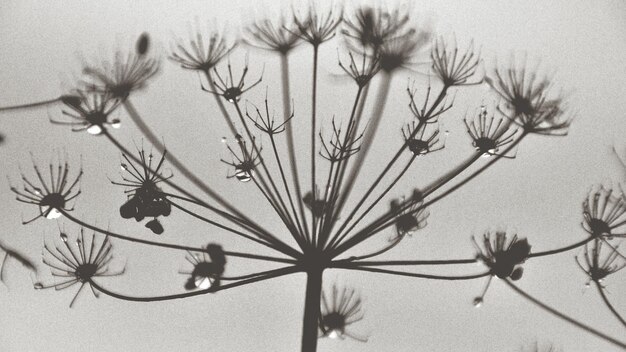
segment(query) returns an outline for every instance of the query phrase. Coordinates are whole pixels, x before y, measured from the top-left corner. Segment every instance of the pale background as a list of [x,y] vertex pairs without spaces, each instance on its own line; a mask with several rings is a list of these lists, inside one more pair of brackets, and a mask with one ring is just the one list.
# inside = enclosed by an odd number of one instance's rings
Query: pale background
[[[432,207],[428,227],[385,256],[394,259],[466,258],[475,254],[469,238],[485,230],[504,227],[528,239],[535,250],[552,249],[583,239],[580,204],[593,184],[624,181],[624,171],[609,150],[613,144],[626,155],[624,98],[626,79],[626,6],[622,1],[417,1],[413,7],[415,22],[428,24],[438,35],[455,36],[463,46],[472,39],[481,47],[486,67],[492,68],[495,58],[505,64],[511,53],[528,53],[530,63],[540,57],[543,67],[554,70],[556,85],[565,89],[575,120],[567,138],[530,137],[520,145],[517,160],[501,162],[454,195]],[[0,351],[293,351],[299,349],[305,277],[299,274],[187,300],[150,304],[124,302],[104,296],[97,300],[86,290],[71,311],[68,306],[77,286],[60,292],[33,290],[27,271],[13,263],[7,268],[7,287],[0,288]],[[451,283],[329,270],[324,277],[326,288],[334,282],[356,287],[364,299],[365,319],[348,329],[369,336],[370,342],[321,340],[318,351],[516,351],[537,341],[571,351],[612,351],[616,348],[553,317],[516,295],[500,282],[494,281],[481,308],[475,309],[470,302],[483,288],[484,280]],[[71,76],[80,72],[81,58],[110,57],[117,47],[127,48],[141,32],[149,32],[163,58],[175,34],[183,36],[194,19],[228,21],[233,32],[262,12],[262,6],[250,1],[28,1],[2,0],[0,7],[0,106],[51,98],[71,87]],[[166,139],[167,146],[216,189],[271,228],[279,229],[251,183],[244,185],[224,178],[228,170],[218,159],[228,155],[219,139],[228,134],[213,100],[200,91],[197,75],[164,60],[161,75],[146,89],[131,98],[151,126]],[[83,193],[76,204],[75,216],[121,231],[155,239],[143,225],[119,218],[118,208],[124,200],[122,189],[109,184],[105,176],[118,177],[119,153],[107,140],[49,125],[47,114],[59,116],[59,107],[0,115],[0,132],[7,137],[0,149],[1,170],[17,185],[20,167],[31,176],[29,152],[43,165],[60,153],[66,153],[74,166],[84,162]],[[575,251],[527,262],[519,286],[556,308],[612,336],[624,340],[624,331],[593,289],[584,290],[585,276],[574,263]],[[127,275],[99,281],[108,288],[136,295],[182,293],[185,278],[176,271],[186,268],[182,253],[114,241],[117,266],[127,262]],[[466,112],[495,99],[484,86],[458,90],[455,106],[442,120],[449,133],[446,149],[418,161],[392,196],[400,196],[413,187],[425,184],[461,161],[472,152],[461,120]],[[37,210],[15,202],[6,178],[0,178],[0,222],[2,241],[37,261],[41,281],[50,282],[49,270],[39,261],[44,237],[52,241],[59,231],[54,221],[40,220],[28,226],[20,225],[20,214],[32,215]],[[408,76],[423,90],[427,84],[426,76],[407,70],[396,75],[380,132],[360,183],[379,169],[401,142],[400,126],[410,120],[405,90]],[[322,46],[318,114],[328,123],[332,114],[347,115],[356,88],[346,80],[337,80],[336,49],[341,43],[335,40]],[[162,222],[166,230],[162,240],[199,246],[215,240],[231,250],[257,251],[259,247],[237,240],[175,211]],[[299,126],[309,126],[310,50],[304,45],[292,55],[292,87]],[[256,77],[265,63],[264,82],[245,97],[260,105],[267,85],[275,108],[280,112],[277,58],[267,53],[251,50],[251,78]],[[624,271],[606,280],[609,296],[618,310],[626,312]],[[142,143],[138,131],[123,111],[118,112],[124,127],[114,134],[128,146]],[[231,260],[228,274],[245,273],[262,267],[256,262]],[[450,269],[416,268],[417,272],[449,273]],[[233,64],[241,64],[244,49],[233,53]],[[483,269],[472,265],[453,272],[472,273]],[[78,227],[66,221],[58,222],[75,234]],[[265,8],[278,9],[279,3],[265,2]],[[392,233],[386,232],[373,245],[380,244]],[[309,165],[304,147],[299,158]],[[302,127],[303,139],[308,137],[307,127]]]

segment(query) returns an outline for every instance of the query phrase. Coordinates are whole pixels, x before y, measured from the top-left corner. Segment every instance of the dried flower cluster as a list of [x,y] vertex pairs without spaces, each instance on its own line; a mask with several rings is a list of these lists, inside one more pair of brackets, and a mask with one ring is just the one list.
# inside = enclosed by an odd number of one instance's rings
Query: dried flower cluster
[[[120,299],[134,301],[163,301],[213,293],[301,271],[307,275],[301,351],[316,351],[318,338],[350,338],[365,342],[368,338],[354,333],[352,329],[366,315],[357,290],[324,283],[323,272],[331,268],[436,280],[470,280],[487,278],[485,289],[473,304],[483,304],[485,293],[493,277],[501,279],[531,302],[605,340],[625,348],[624,343],[550,308],[511,283],[522,278],[524,261],[584,247],[584,254],[577,256],[578,265],[598,289],[610,310],[624,324],[623,318],[609,302],[600,283],[626,266],[615,239],[626,236],[626,197],[621,193],[603,188],[591,193],[583,205],[583,228],[588,235],[584,240],[553,250],[532,253],[528,239],[502,231],[488,231],[475,243],[476,257],[464,259],[418,260],[368,260],[387,252],[426,227],[430,206],[459,189],[499,160],[515,158],[517,147],[529,134],[554,136],[566,134],[570,123],[563,96],[552,94],[552,79],[515,62],[487,73],[473,43],[463,49],[415,25],[405,8],[393,10],[364,6],[350,12],[333,9],[321,11],[312,6],[305,11],[254,22],[238,41],[219,31],[199,31],[186,39],[175,39],[168,57],[175,65],[200,73],[202,90],[214,98],[222,119],[233,135],[222,141],[231,158],[220,160],[230,169],[228,175],[243,192],[257,193],[267,207],[272,209],[290,239],[267,230],[253,214],[248,214],[187,168],[149,127],[131,102],[135,92],[145,89],[156,77],[163,63],[146,33],[141,35],[132,50],[114,52],[113,59],[89,62],[82,69],[83,76],[71,93],[29,107],[62,102],[64,109],[49,121],[106,138],[122,153],[121,178],[110,182],[125,189],[119,212],[122,218],[141,222],[156,235],[167,231],[158,220],[171,215],[192,217],[194,221],[253,242],[274,252],[275,257],[229,250],[228,243],[192,247],[143,239],[95,226],[73,215],[70,202],[78,196],[82,170],[75,176],[66,161],[51,165],[48,176],[34,165],[36,179],[22,175],[22,188],[12,187],[18,201],[38,207],[38,214],[24,224],[43,218],[53,219],[62,216],[81,227],[75,243],[63,230],[60,245],[45,244],[44,261],[54,275],[49,284],[35,283],[35,288],[63,289],[80,283],[70,307],[86,284],[96,297],[101,293]],[[394,197],[395,187],[415,162],[445,148],[438,121],[450,114],[453,90],[468,89],[485,81],[502,101],[493,109],[482,106],[463,120],[469,136],[467,147],[470,157],[430,184],[412,187],[405,196]],[[110,290],[100,282],[103,277],[123,275],[124,269],[112,270],[113,252],[112,239],[168,248],[183,253],[178,257],[192,266],[180,272],[187,277],[174,294],[139,297]],[[400,135],[394,156],[369,180],[359,174],[375,141],[380,122],[394,123],[383,111],[390,98],[391,81],[417,61],[430,58],[433,85],[407,88],[410,120],[398,125]],[[353,97],[349,116],[335,116],[328,125],[320,128],[317,113],[319,54],[326,42],[338,37],[344,46],[338,65],[354,83],[351,91],[335,93]],[[276,118],[267,96],[260,108],[252,102],[242,103],[242,98],[264,80],[263,73],[250,80],[248,55],[242,68],[233,67],[229,58],[243,45],[260,48],[277,54],[281,71],[282,110]],[[291,98],[289,56],[295,50],[311,50],[313,63],[310,117],[296,113]],[[152,152],[128,150],[113,134],[121,122],[110,115],[122,108],[160,155],[157,162]],[[283,266],[275,269],[230,276],[229,257],[272,262]],[[422,265],[457,265],[461,274],[453,276],[394,270],[396,266],[412,268]],[[310,129],[310,154],[296,155],[294,128]],[[362,254],[357,246],[375,237],[384,239],[380,249]],[[359,195],[352,192],[357,181],[366,183],[366,191]],[[96,234],[86,239],[85,228],[106,236],[99,242]],[[172,175],[188,180],[193,189],[175,182]],[[473,272],[464,264],[483,263],[481,271]],[[365,109],[365,101],[374,100],[371,112]],[[0,111],[15,111],[20,107],[4,107]]]

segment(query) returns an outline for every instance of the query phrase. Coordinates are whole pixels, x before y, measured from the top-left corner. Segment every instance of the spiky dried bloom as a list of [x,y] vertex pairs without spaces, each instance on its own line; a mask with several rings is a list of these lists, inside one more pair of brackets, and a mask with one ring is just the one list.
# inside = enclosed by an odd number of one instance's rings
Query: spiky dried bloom
[[124,100],[129,96],[131,92],[143,89],[148,84],[146,83],[158,73],[160,66],[160,60],[147,54],[147,45],[145,52],[137,52],[138,48],[130,51],[117,51],[114,56],[112,61],[105,60],[99,63],[90,64],[88,62],[83,69],[83,73],[85,77],[83,83],[85,90],[111,94],[113,97]]
[[188,251],[188,255],[184,258],[194,267],[191,271],[180,271],[181,274],[190,275],[184,286],[186,290],[191,290],[197,289],[206,290],[212,288],[216,288],[220,286],[220,281],[225,269],[226,257],[220,245],[214,244],[208,244],[205,251],[198,253],[193,253]]
[[474,82],[467,81],[474,76],[478,68],[481,61],[480,54],[474,51],[474,44],[472,40],[465,52],[460,53],[457,46],[450,48],[448,44],[441,38],[440,38],[431,49],[432,68],[437,76],[442,82],[446,86],[450,87],[455,86],[463,86],[480,84],[484,81],[480,79]]
[[[589,278],[589,280],[598,283],[602,282],[606,277],[617,272],[626,267],[626,261],[622,255],[618,252],[618,245],[613,247],[600,240],[594,240],[591,246],[591,251],[589,251],[589,244],[584,245],[584,253],[581,261],[577,255],[575,258],[577,263],[581,270],[583,270]],[[607,254],[601,253],[603,246],[607,246],[609,248],[604,250]]]
[[254,106],[256,112],[256,116],[252,117],[248,111],[246,106],[246,115],[256,128],[269,135],[272,136],[279,134],[285,131],[286,126],[291,120],[294,116],[294,112],[292,111],[289,117],[283,120],[283,122],[279,124],[276,123],[274,113],[270,114],[268,101],[266,92],[266,97],[264,101],[265,107],[264,113],[262,113],[258,107]]
[[584,220],[581,226],[593,237],[598,238],[603,237],[609,239],[616,237],[626,237],[626,200],[623,194],[616,194],[613,190],[602,187],[599,190],[590,192],[588,196],[582,203]]
[[398,8],[391,11],[381,8],[375,8],[367,6],[363,6],[356,9],[350,18],[348,17],[344,18],[344,27],[341,32],[349,41],[349,45],[354,48],[364,48],[371,49],[375,54],[386,43],[391,40],[413,35],[417,31],[413,28],[409,27],[409,20],[408,9],[404,8]]
[[73,131],[77,132],[82,131],[86,131],[90,134],[95,135],[99,135],[109,126],[115,128],[119,128],[121,123],[118,118],[110,119],[110,116],[120,104],[120,100],[107,92],[89,92],[77,91],[75,98],[62,100],[64,105],[71,110],[62,110],[62,114],[70,118],[70,121],[66,121],[56,120],[50,117],[50,122],[54,124],[71,126]]
[[298,27],[294,22],[283,15],[279,15],[275,20],[269,19],[270,18],[257,21],[251,25],[246,29],[243,41],[247,44],[262,49],[276,52],[285,55],[299,44],[300,39]]
[[412,60],[419,52],[426,48],[430,40],[431,33],[427,31],[415,31],[415,33],[408,34],[403,36],[386,40],[380,47],[378,54],[379,64],[382,71],[389,73],[402,68],[408,68],[414,63]]
[[407,88],[407,92],[410,98],[409,107],[412,114],[417,120],[423,123],[437,123],[439,116],[446,112],[452,107],[453,103],[447,103],[445,99],[439,106],[432,107],[429,103],[433,103],[430,100],[432,87],[429,85],[426,90],[426,94],[422,105],[420,108],[416,101],[417,88],[410,84]]
[[83,172],[82,167],[72,182],[69,177],[70,169],[68,161],[62,163],[59,161],[55,168],[53,163],[49,163],[49,182],[45,181],[44,176],[33,160],[33,167],[38,181],[32,182],[21,172],[21,178],[23,182],[21,190],[11,185],[10,190],[16,194],[16,200],[23,203],[37,205],[39,208],[39,214],[33,218],[28,220],[22,221],[23,224],[28,224],[42,217],[49,219],[55,219],[61,216],[62,212],[74,210],[68,203],[77,197],[81,193],[79,182]]
[[311,3],[306,14],[299,14],[294,11],[294,22],[298,30],[299,37],[314,46],[318,46],[334,37],[336,29],[342,20],[342,11],[336,11],[332,8],[329,9],[320,14],[315,5]]
[[350,59],[347,66],[342,63],[340,59],[338,59],[338,64],[344,71],[349,76],[354,80],[359,87],[365,87],[380,70],[379,60],[378,56],[372,57],[368,57],[365,52],[361,54],[362,58],[360,65],[355,61],[353,53],[349,52],[348,54]]
[[169,216],[171,212],[171,205],[161,190],[158,184],[172,177],[172,175],[164,176],[161,172],[161,168],[163,167],[167,151],[164,151],[156,166],[153,165],[153,155],[151,151],[146,157],[145,150],[138,150],[139,157],[141,162],[138,166],[125,154],[122,155],[125,161],[121,163],[121,169],[125,172],[121,177],[123,182],[110,181],[113,184],[129,188],[125,192],[127,196],[127,200],[119,209],[121,216],[126,219],[134,218],[138,223],[148,216],[154,219],[147,222],[145,226],[150,229],[156,234],[161,234],[164,230],[157,217],[162,216]]
[[169,59],[178,64],[184,69],[201,71],[208,74],[214,67],[236,47],[236,42],[232,42],[225,36],[223,32],[211,28],[205,32],[199,29],[195,29],[194,33],[190,33],[190,38],[186,39],[178,38],[171,47]]
[[416,188],[411,196],[412,205],[407,209],[401,211],[401,205],[407,200],[403,199],[395,199],[390,202],[391,211],[399,213],[394,220],[396,232],[396,236],[391,240],[393,241],[402,239],[407,235],[411,236],[414,232],[424,228],[427,226],[427,220],[430,214],[423,206],[423,199],[422,192]]
[[360,142],[363,137],[363,131],[362,133],[351,138],[354,133],[354,125],[350,125],[345,133],[343,135],[341,128],[336,125],[335,117],[332,118],[332,132],[331,136],[327,141],[323,136],[321,130],[319,135],[322,145],[322,149],[319,153],[323,158],[333,163],[345,160],[359,152],[361,148]]
[[240,157],[227,142],[226,145],[232,157],[232,161],[228,161],[221,159],[222,162],[230,166],[234,167],[234,174],[226,176],[228,179],[235,177],[242,182],[247,182],[254,178],[254,170],[260,163],[260,154],[263,148],[261,147],[257,149],[256,147],[248,148],[244,139],[240,134],[235,135],[236,142],[240,149],[241,155]]
[[420,125],[413,121],[405,125],[402,129],[404,140],[410,152],[417,156],[423,155],[444,149],[444,142],[439,137],[440,131],[438,127],[433,130],[430,136],[425,136],[426,134],[427,124]]
[[214,67],[210,76],[217,91],[213,91],[202,87],[202,90],[215,95],[220,96],[227,100],[228,102],[233,103],[238,102],[243,94],[259,84],[262,80],[262,73],[259,78],[259,79],[246,88],[245,85],[245,78],[249,70],[248,63],[248,58],[246,57],[241,76],[238,82],[235,81],[230,60],[227,65],[227,72],[224,78],[220,75],[216,67]]
[[502,279],[507,278],[514,280],[520,279],[523,273],[523,269],[519,265],[525,262],[530,253],[530,246],[526,239],[518,239],[517,235],[513,235],[509,240],[505,231],[496,231],[495,233],[491,232],[487,232],[483,235],[482,248],[476,241],[474,237],[471,238],[477,251],[477,257],[490,268],[492,274]]
[[56,245],[50,246],[44,242],[44,251],[43,262],[49,267],[54,278],[55,283],[51,284],[45,284],[38,282],[34,284],[35,289],[42,289],[53,288],[58,291],[80,284],[80,286],[70,303],[70,309],[87,283],[95,297],[99,296],[98,292],[93,288],[92,283],[94,278],[117,276],[121,275],[126,271],[124,267],[116,271],[112,271],[109,266],[113,259],[112,248],[108,235],[98,245],[95,232],[86,242],[83,228],[81,228],[79,235],[74,243],[69,239],[68,235],[62,232],[60,236],[63,248]]
[[564,117],[564,102],[562,97],[550,94],[551,83],[549,77],[539,74],[537,70],[528,71],[526,65],[518,67],[513,62],[510,68],[504,69],[496,69],[494,73],[495,77],[485,77],[486,81],[491,87],[504,101],[505,108],[511,112],[508,113],[500,109],[503,114],[516,124],[523,128],[526,133],[533,133],[547,135],[566,135],[571,119]]
[[487,157],[497,155],[508,158],[514,158],[515,156],[502,155],[498,153],[500,148],[513,142],[518,129],[511,129],[509,121],[506,121],[502,118],[495,119],[495,111],[488,119],[488,112],[486,106],[481,106],[480,112],[472,119],[464,118],[464,122],[468,133],[472,139],[472,144],[478,152],[481,152],[483,156]]
[[355,290],[346,288],[340,289],[334,284],[329,298],[325,291],[322,292],[321,306],[321,314],[319,322],[319,326],[321,337],[327,337],[333,339],[343,339],[348,337],[361,342],[366,342],[368,338],[356,335],[346,330],[347,327],[363,319],[362,305],[362,301]]

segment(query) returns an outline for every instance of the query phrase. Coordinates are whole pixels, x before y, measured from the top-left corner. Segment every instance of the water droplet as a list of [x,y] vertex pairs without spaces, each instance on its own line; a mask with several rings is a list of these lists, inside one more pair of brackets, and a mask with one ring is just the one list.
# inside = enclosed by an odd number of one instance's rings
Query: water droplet
[[114,119],[113,121],[112,119],[111,126],[115,129],[119,129],[121,126],[121,121],[118,119]]
[[227,138],[226,137],[222,137],[221,140],[222,143],[226,143],[227,142]]
[[474,307],[479,308],[483,303],[483,298],[481,297],[476,297],[475,299],[474,297],[473,303]]
[[39,290],[44,288],[43,284],[39,282],[37,282],[33,284],[34,289]]
[[127,165],[124,163],[121,164],[121,169],[124,171],[128,170],[127,169]]
[[45,214],[46,219],[55,219],[59,218],[62,214],[60,211],[55,208],[50,209],[50,207],[43,207],[42,209],[44,214]]
[[68,238],[68,237],[65,233],[61,233],[60,235],[60,239],[61,238],[63,242],[67,242]]
[[102,133],[102,128],[98,125],[92,125],[87,128],[87,132],[92,135],[98,135]]
[[585,284],[585,288],[589,288],[590,286],[590,282],[586,282]]
[[76,241],[76,245],[79,246],[83,243],[82,242],[81,239],[77,239]]

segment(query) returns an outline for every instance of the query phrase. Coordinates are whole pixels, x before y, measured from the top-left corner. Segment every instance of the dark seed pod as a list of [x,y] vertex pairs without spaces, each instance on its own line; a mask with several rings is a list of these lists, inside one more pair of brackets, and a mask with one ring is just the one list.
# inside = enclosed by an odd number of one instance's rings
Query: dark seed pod
[[521,267],[519,267],[515,269],[510,276],[511,280],[515,281],[520,280],[523,274],[523,268]]
[[136,216],[138,212],[137,205],[137,201],[135,197],[132,197],[125,203],[120,207],[120,214],[123,218],[128,219],[132,218]]
[[143,55],[146,54],[149,48],[149,38],[148,34],[144,32],[140,36],[137,41],[136,46],[136,50],[139,55]]
[[163,233],[164,231],[164,229],[160,223],[157,219],[154,219],[146,223],[145,227],[148,228],[154,233],[159,235]]
[[64,104],[72,107],[78,109],[80,108],[82,102],[81,97],[74,95],[62,95],[60,98],[61,102]]

